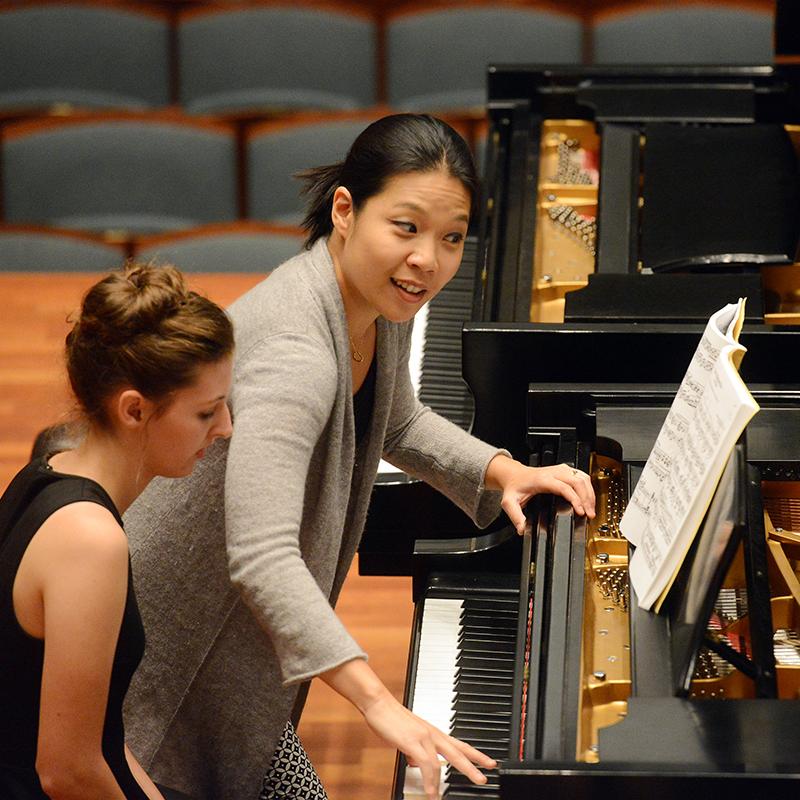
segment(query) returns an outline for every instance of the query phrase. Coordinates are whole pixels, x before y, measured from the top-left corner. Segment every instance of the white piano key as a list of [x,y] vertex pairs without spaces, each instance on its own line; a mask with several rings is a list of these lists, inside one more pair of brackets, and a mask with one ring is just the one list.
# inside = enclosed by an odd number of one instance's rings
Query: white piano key
[[[415,316],[411,344],[411,351],[409,361],[409,368],[412,384],[418,396],[421,382],[423,356],[425,345],[425,339],[429,305],[426,303]],[[377,473],[389,475],[403,473],[398,468],[381,459]]]
[[426,303],[415,316],[411,342],[411,351],[409,361],[409,369],[412,383],[418,395],[421,383],[423,354],[424,354],[429,305]]
[[[450,722],[455,698],[456,661],[458,653],[458,641],[463,598],[427,598],[423,608],[414,691],[411,709],[414,713],[447,733],[451,730]],[[407,767],[405,771],[403,794],[404,800],[425,800],[421,772],[417,767]],[[447,787],[445,780],[445,762],[441,760],[442,768],[441,795]]]

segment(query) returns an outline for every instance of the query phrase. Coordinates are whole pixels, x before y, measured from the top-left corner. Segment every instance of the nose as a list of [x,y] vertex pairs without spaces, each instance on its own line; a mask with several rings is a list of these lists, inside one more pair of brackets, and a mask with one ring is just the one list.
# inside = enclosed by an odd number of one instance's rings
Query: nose
[[232,433],[232,421],[229,408],[227,403],[223,403],[219,413],[217,423],[212,431],[212,435],[214,439],[219,438],[229,438]]
[[414,243],[414,248],[408,259],[409,265],[426,272],[434,272],[437,265],[437,260],[436,247],[434,243],[421,237]]

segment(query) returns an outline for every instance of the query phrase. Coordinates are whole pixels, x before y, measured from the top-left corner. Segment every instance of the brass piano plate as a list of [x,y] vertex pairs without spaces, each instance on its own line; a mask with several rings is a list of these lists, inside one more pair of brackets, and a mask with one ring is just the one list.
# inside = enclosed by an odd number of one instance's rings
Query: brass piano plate
[[[579,735],[576,747],[576,759],[586,762],[598,762],[598,731],[625,719],[631,688],[630,665],[630,637],[627,586],[628,543],[619,533],[619,521],[624,511],[622,465],[605,456],[593,455],[592,476],[598,499],[597,516],[588,526],[586,553],[582,663],[583,682],[579,711]],[[782,699],[800,699],[800,482],[763,483],[766,529],[769,547],[771,594],[779,693]],[[714,617],[709,625],[709,634],[723,637],[734,646],[746,648],[750,638],[742,561],[740,553],[734,561],[719,596]],[[750,698],[754,696],[752,681],[703,648],[692,684],[691,697],[701,699],[730,698]]]

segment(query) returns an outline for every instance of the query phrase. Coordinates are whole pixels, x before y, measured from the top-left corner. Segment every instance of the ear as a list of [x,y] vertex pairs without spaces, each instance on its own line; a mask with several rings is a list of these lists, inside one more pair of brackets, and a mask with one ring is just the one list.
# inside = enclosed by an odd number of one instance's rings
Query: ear
[[348,233],[352,227],[355,211],[352,197],[348,189],[340,185],[335,191],[332,204],[331,216],[334,229],[345,239]]
[[155,408],[153,403],[136,390],[132,389],[124,389],[116,396],[113,407],[120,422],[125,428],[133,430],[144,425],[152,414]]

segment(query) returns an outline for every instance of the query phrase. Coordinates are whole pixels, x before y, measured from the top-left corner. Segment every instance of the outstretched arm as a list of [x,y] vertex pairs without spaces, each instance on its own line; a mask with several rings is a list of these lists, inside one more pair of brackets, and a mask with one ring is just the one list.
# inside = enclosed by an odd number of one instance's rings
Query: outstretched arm
[[414,714],[397,701],[367,663],[360,658],[349,661],[319,676],[332,688],[355,705],[364,716],[368,725],[382,739],[405,754],[409,764],[421,770],[425,791],[431,800],[439,797],[440,756],[476,784],[486,784],[486,778],[477,766],[490,770],[496,766],[495,761],[471,746],[445,733]]
[[548,493],[560,495],[572,504],[577,513],[591,518],[595,517],[595,496],[589,475],[566,464],[537,468],[529,467],[500,453],[491,460],[486,471],[485,488],[498,490],[503,492],[502,507],[520,534],[524,532],[525,523],[524,506],[535,494]]

